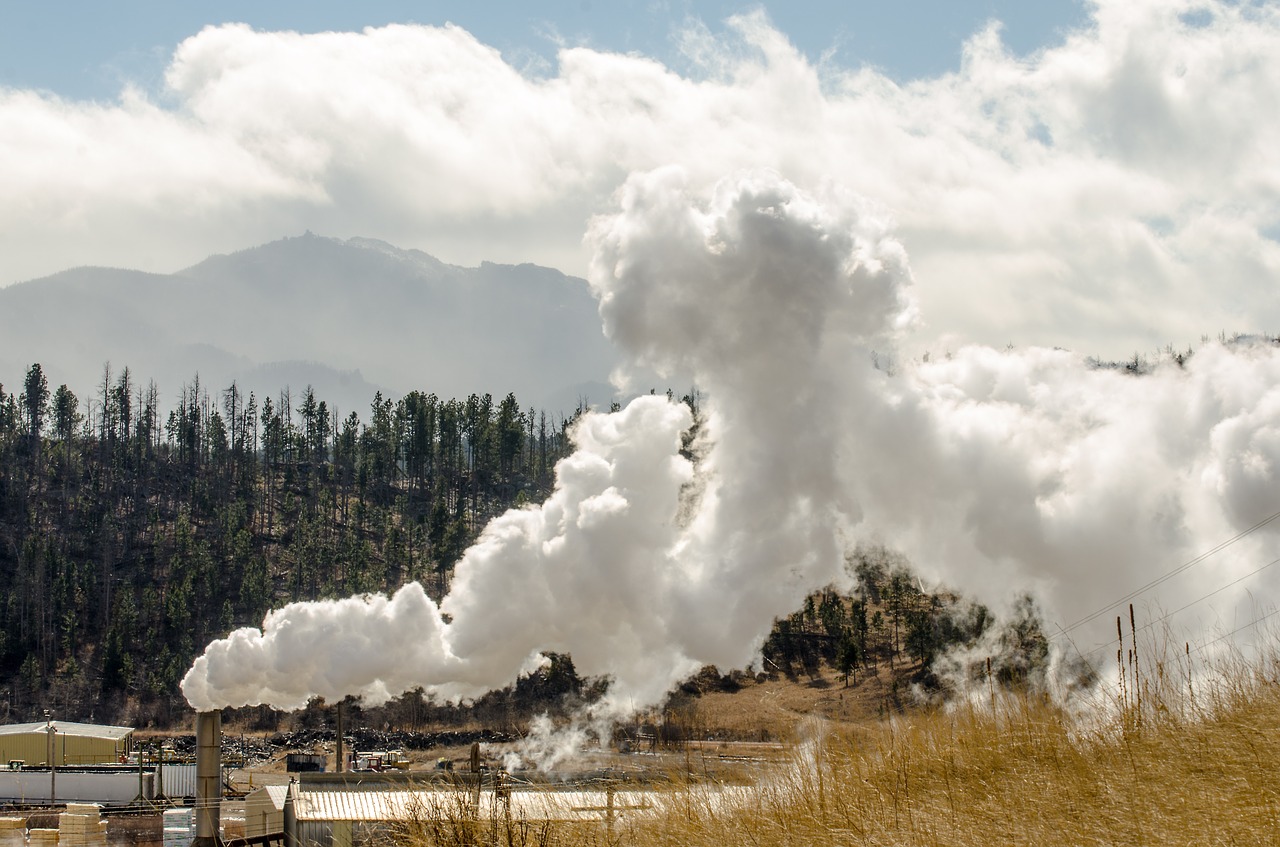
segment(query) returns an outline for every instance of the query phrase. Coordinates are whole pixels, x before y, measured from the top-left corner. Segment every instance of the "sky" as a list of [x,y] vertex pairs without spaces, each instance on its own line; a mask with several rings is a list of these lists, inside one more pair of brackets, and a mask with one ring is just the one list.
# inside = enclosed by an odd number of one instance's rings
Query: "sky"
[[[206,26],[242,21],[259,30],[286,30],[308,33],[360,30],[395,23],[456,24],[499,51],[514,65],[536,71],[552,69],[561,46],[584,46],[616,52],[635,52],[667,62],[679,61],[678,34],[690,21],[699,21],[713,30],[723,30],[724,19],[761,6],[753,3],[698,0],[694,2],[555,0],[551,2],[389,2],[378,0],[358,5],[338,2],[216,3],[126,2],[107,4],[84,2],[21,3],[5,1],[0,39],[0,83],[10,87],[43,89],[71,99],[114,100],[124,85],[137,85],[155,93],[162,91],[164,71],[177,45]],[[963,41],[993,18],[1004,23],[1006,40],[1018,52],[1029,52],[1056,40],[1087,17],[1080,0],[1046,0],[1032,4],[998,0],[958,2],[919,0],[906,4],[824,1],[766,5],[771,20],[807,55],[815,59],[829,55],[844,64],[875,66],[900,81],[938,74],[958,67]],[[920,19],[931,21],[926,31],[917,26]]]
[[1280,261],[1280,109],[1280,8],[1276,3],[1197,0],[861,3],[579,2],[543,3],[53,3],[0,5],[0,286],[87,264],[172,272],[199,260],[302,232],[379,238],[460,264],[533,261],[583,276],[591,258],[582,238],[593,218],[612,211],[627,175],[677,165],[702,187],[742,171],[768,169],[808,190],[837,186],[884,210],[907,249],[921,321],[907,350],[940,353],[967,344],[1061,347],[1113,359],[1195,344],[1218,333],[1278,331],[1280,302],[1271,292]]

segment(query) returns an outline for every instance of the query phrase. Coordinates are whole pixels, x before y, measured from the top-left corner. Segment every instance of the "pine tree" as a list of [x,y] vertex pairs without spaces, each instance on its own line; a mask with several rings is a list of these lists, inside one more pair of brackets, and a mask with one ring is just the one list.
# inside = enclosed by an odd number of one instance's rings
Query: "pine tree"
[[23,409],[26,435],[32,445],[36,446],[42,433],[49,400],[49,393],[47,381],[39,362],[31,366],[26,375],[21,403]]

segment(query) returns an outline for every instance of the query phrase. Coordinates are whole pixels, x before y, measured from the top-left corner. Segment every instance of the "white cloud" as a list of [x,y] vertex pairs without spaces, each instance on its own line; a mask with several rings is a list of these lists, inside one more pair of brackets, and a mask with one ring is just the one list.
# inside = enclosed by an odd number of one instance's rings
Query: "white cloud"
[[11,282],[83,262],[163,270],[307,228],[336,235],[370,234],[458,261],[537,261],[583,273],[582,230],[629,172],[677,163],[702,188],[742,168],[770,167],[812,191],[829,182],[857,190],[893,215],[912,257],[929,345],[944,333],[989,343],[1060,344],[1115,356],[1223,329],[1273,329],[1280,324],[1280,306],[1265,283],[1280,270],[1280,246],[1263,235],[1280,227],[1280,123],[1280,9],[1273,4],[1096,2],[1091,25],[1033,56],[1010,55],[994,25],[971,38],[959,72],[900,86],[870,70],[812,65],[758,14],[735,19],[725,40],[694,29],[684,43],[696,76],[683,75],[643,57],[565,48],[556,74],[527,77],[458,27],[389,26],[356,33],[270,33],[238,25],[208,28],[182,43],[171,60],[162,104],[128,91],[112,106],[69,102],[25,91],[0,91],[0,280]]

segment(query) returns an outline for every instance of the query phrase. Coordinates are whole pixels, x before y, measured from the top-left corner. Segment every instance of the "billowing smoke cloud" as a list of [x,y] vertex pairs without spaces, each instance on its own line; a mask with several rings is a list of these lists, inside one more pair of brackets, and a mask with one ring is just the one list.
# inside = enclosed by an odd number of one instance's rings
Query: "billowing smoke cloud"
[[247,628],[209,646],[183,682],[183,691],[196,708],[266,702],[290,709],[311,697],[358,693],[379,698],[418,686],[445,697],[473,696],[512,681],[545,651],[568,651],[583,674],[612,676],[611,705],[622,710],[655,703],[677,682],[704,664],[748,665],[776,616],[792,611],[809,591],[843,577],[843,530],[854,516],[837,456],[845,425],[826,412],[848,377],[861,384],[873,374],[860,350],[883,344],[910,317],[905,254],[876,218],[841,196],[818,202],[771,173],[747,176],[724,183],[707,206],[688,192],[682,172],[672,168],[632,179],[622,193],[622,213],[596,222],[589,236],[598,251],[592,277],[608,332],[641,365],[692,373],[708,394],[698,469],[680,455],[682,436],[693,423],[688,407],[663,396],[642,396],[617,413],[587,415],[574,432],[578,451],[557,467],[557,490],[540,508],[509,512],[492,523],[458,564],[451,590],[437,609],[415,584],[393,597],[295,604],[269,615],[261,632]]
[[[1065,627],[1182,566],[1280,510],[1280,389],[1280,348],[1268,341],[1208,344],[1180,365],[1171,357],[1140,377],[1122,369],[1089,369],[1071,352],[1041,349],[996,351],[974,346],[914,368],[902,378],[898,404],[876,415],[853,441],[867,529],[883,534],[931,576],[991,596],[1003,586],[1035,588],[1058,625]],[[1273,525],[1257,531],[1137,600],[1147,621],[1184,607],[1280,556],[1280,540]],[[1266,610],[1235,606],[1250,590],[1264,605],[1280,575],[1267,570],[1211,602],[1192,608],[1178,620],[1192,640],[1211,630],[1231,631]],[[1083,648],[1090,643],[1089,631],[1072,633]],[[891,450],[893,461],[875,461],[877,451]]]
[[209,646],[183,681],[184,695],[199,709],[264,702],[285,709],[301,707],[313,695],[331,700],[356,693],[375,703],[418,686],[449,700],[477,696],[537,667],[541,650],[572,651],[579,667],[596,674],[616,670],[628,693],[656,700],[671,681],[698,667],[665,633],[663,605],[678,587],[678,566],[668,553],[676,535],[679,492],[691,477],[689,463],[678,454],[681,434],[691,423],[688,409],[661,398],[642,398],[615,415],[586,415],[575,430],[577,452],[557,465],[557,490],[539,509],[513,510],[493,521],[458,564],[452,590],[438,608],[417,582],[404,586],[391,598],[376,595],[329,602],[295,603],[268,615],[261,630],[244,628]]
[[[613,677],[605,711],[623,712],[653,703],[701,664],[750,665],[774,618],[792,611],[814,589],[846,581],[845,554],[859,543],[880,542],[904,552],[924,575],[996,604],[1030,590],[1064,628],[1275,513],[1280,451],[1280,350],[1270,343],[1209,344],[1181,363],[1170,358],[1145,375],[1089,367],[1065,350],[964,348],[919,362],[901,360],[897,345],[917,321],[905,252],[876,208],[835,188],[811,195],[768,170],[740,174],[703,193],[677,167],[632,176],[619,194],[620,211],[591,224],[592,277],[606,331],[636,367],[692,375],[705,393],[694,463],[681,457],[682,436],[693,422],[686,405],[644,395],[618,413],[585,415],[575,433],[577,452],[559,465],[554,495],[539,508],[512,511],[493,522],[458,564],[452,588],[438,608],[413,584],[393,596],[294,604],[268,616],[262,631],[246,628],[208,646],[182,684],[197,709],[265,702],[292,709],[311,697],[357,693],[376,700],[419,686],[444,698],[470,697],[512,681],[545,651],[569,651],[581,673]],[[1277,583],[1265,563],[1280,556],[1280,536],[1270,527],[1250,535],[1142,598],[1171,611],[1207,597],[1178,621],[1190,638],[1236,627],[1258,612],[1238,605]],[[1106,629],[1071,633],[1085,648]]]

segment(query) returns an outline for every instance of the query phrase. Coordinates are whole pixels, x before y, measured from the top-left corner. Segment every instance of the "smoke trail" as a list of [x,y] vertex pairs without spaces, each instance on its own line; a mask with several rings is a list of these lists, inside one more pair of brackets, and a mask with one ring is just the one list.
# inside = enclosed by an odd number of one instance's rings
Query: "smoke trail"
[[[577,451],[558,466],[556,490],[544,504],[496,518],[458,564],[450,592],[438,607],[414,584],[393,595],[290,605],[208,647],[182,682],[189,703],[200,709],[258,703],[296,709],[310,697],[358,694],[375,702],[419,686],[441,698],[468,698],[512,682],[546,651],[570,652],[580,672],[614,678],[603,713],[620,713],[656,702],[700,665],[751,665],[775,617],[793,611],[815,588],[846,581],[843,555],[859,541],[878,541],[905,552],[926,576],[993,602],[1034,590],[1052,619],[1067,624],[1274,512],[1280,444],[1280,352],[1268,344],[1210,345],[1182,363],[1166,361],[1142,378],[1088,367],[1068,351],[967,348],[922,363],[898,362],[897,343],[916,321],[906,256],[882,213],[836,188],[809,194],[768,171],[723,180],[710,197],[697,196],[677,168],[633,175],[619,193],[620,212],[594,221],[587,235],[595,255],[590,276],[607,333],[636,366],[692,376],[706,394],[694,463],[680,456],[681,438],[694,421],[685,405],[646,395],[615,414],[586,414],[573,433]],[[1167,608],[1194,599],[1276,556],[1277,533],[1266,529],[1161,591]],[[1268,570],[1242,583],[1193,624],[1201,628],[1230,619],[1241,596],[1277,583]]]
[[266,616],[262,629],[243,628],[209,645],[183,680],[184,695],[198,710],[263,702],[284,709],[301,708],[312,695],[333,699],[355,693],[375,703],[419,686],[445,699],[475,697],[537,667],[541,650],[573,651],[576,665],[603,674],[611,656],[633,672],[637,687],[648,677],[690,673],[698,665],[674,650],[661,654],[661,603],[673,586],[675,562],[665,556],[675,532],[679,490],[690,478],[689,463],[678,454],[681,434],[691,423],[689,410],[663,398],[642,398],[616,414],[583,416],[574,433],[578,450],[557,466],[557,489],[539,509],[513,510],[493,521],[458,564],[452,590],[439,607],[413,582],[389,598],[377,595],[330,601],[293,603]]

